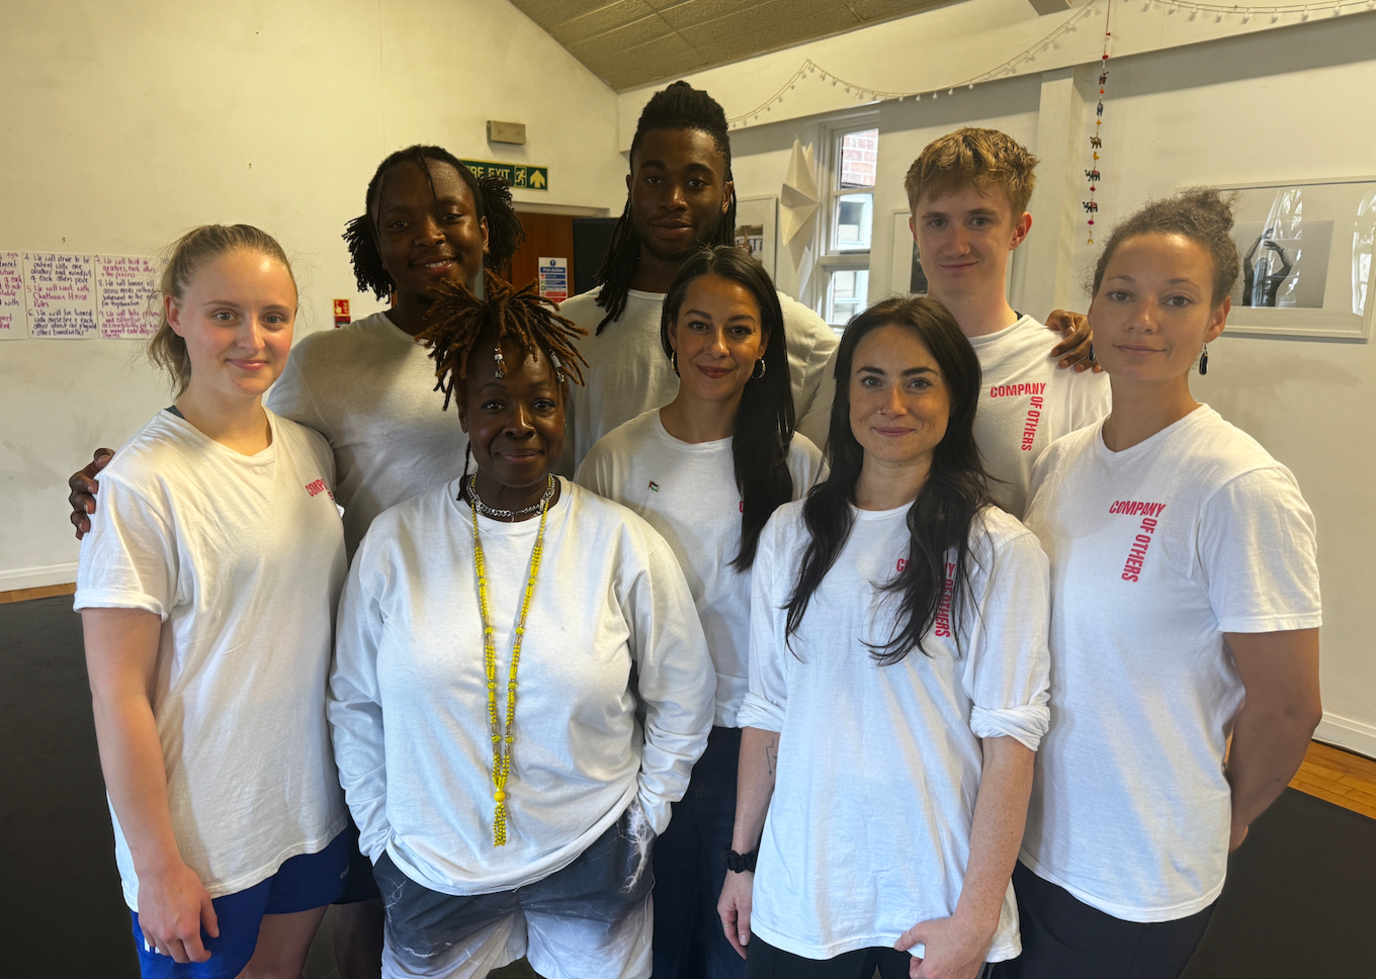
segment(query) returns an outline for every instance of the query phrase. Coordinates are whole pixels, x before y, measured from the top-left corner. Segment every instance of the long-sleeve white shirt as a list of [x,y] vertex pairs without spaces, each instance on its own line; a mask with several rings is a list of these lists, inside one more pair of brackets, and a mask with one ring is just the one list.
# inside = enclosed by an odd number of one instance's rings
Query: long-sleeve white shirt
[[[518,887],[566,867],[637,799],[656,833],[668,826],[671,803],[682,797],[713,720],[715,678],[691,595],[672,551],[659,534],[629,510],[563,480],[560,498],[548,513],[543,550],[519,664],[511,772],[507,785],[507,845],[493,846],[492,748],[470,511],[455,480],[387,510],[374,521],[355,558],[341,603],[329,711],[340,775],[366,854],[375,862],[385,850],[407,877],[445,894],[475,894]],[[540,518],[505,524],[479,517],[496,651],[499,713],[504,716],[511,647]]]

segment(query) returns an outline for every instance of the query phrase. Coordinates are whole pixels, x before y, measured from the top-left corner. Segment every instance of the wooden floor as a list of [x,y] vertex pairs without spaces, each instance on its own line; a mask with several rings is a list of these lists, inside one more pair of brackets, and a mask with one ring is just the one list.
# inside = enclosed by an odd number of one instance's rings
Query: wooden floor
[[1376,820],[1376,761],[1347,751],[1317,742],[1312,742],[1301,767],[1289,785],[1293,788]]
[[[1301,767],[1289,785],[1295,789],[1376,820],[1376,760],[1317,742],[1312,742]],[[71,594],[75,593],[75,584],[62,584],[0,593],[0,604]]]
[[0,592],[0,604],[65,595],[74,594],[76,589],[75,583],[48,586],[4,592]]

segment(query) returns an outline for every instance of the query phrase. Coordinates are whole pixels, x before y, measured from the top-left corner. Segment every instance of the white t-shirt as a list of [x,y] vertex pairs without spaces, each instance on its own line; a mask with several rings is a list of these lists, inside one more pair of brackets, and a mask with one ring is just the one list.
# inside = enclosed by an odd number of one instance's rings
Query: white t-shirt
[[[375,520],[354,559],[341,603],[329,711],[341,781],[361,835],[360,848],[375,862],[385,850],[406,876],[442,894],[474,894],[508,890],[545,877],[570,864],[637,799],[656,833],[668,826],[671,803],[681,797],[711,726],[715,683],[700,624],[673,551],[651,527],[629,510],[563,480],[561,497],[548,513],[543,550],[519,663],[514,744],[507,794],[507,844],[494,848],[492,760],[481,620],[475,580],[471,509],[459,500],[458,478],[386,511]],[[503,718],[513,637],[540,520],[502,523],[479,517],[497,661],[499,709]]]
[[[672,548],[684,572],[699,615],[716,672],[716,725],[738,728],[736,717],[748,688],[748,649],[751,571],[740,572],[730,565],[740,551],[742,498],[735,479],[732,438],[694,444],[675,439],[663,427],[659,409],[653,409],[613,430],[595,444],[578,470],[576,482],[635,511],[661,533]],[[820,451],[803,436],[793,437],[788,458],[795,500],[802,498],[814,482],[822,466]]]
[[[785,612],[809,537],[799,502],[780,507],[763,533],[754,569],[749,691],[739,717],[741,725],[780,732],[776,782],[761,843],[753,894],[752,931],[780,949],[819,960],[864,947],[891,946],[911,925],[955,912],[969,856],[969,838],[982,769],[981,737],[1012,736],[1034,751],[1047,727],[1047,561],[1033,535],[1008,514],[990,506],[971,528],[970,610],[942,610],[923,641],[929,656],[915,649],[896,665],[878,666],[865,643],[885,643],[893,634],[899,595],[881,591],[908,555],[907,507],[881,512],[854,510],[855,526],[831,569],[815,593],[798,632],[785,645]],[[1010,882],[987,959],[999,962],[1020,955],[1016,906]]]
[[[994,501],[1020,519],[1026,509],[1032,467],[1043,451],[1057,438],[1106,417],[1111,402],[1107,375],[1057,368],[1058,360],[1050,353],[1056,342],[1055,335],[1030,316],[1023,316],[1009,328],[970,340],[982,367],[982,385],[974,426],[974,435],[990,480],[989,489]],[[825,368],[825,380],[810,417],[798,429],[822,447],[828,433],[830,406],[835,394],[835,355]]]
[[[166,765],[169,808],[180,855],[214,897],[235,893],[267,879],[291,856],[321,851],[345,826],[345,812],[331,753],[324,709],[334,608],[346,570],[341,522],[332,496],[333,457],[320,435],[266,411],[273,435],[270,447],[248,457],[218,443],[169,411],[161,411],[118,452],[101,474],[100,515],[82,542],[74,608],[135,608],[158,614],[163,622],[151,701]],[[138,881],[127,843],[115,818],[116,852],[126,903],[137,911]]]
[[1052,724],[1039,756],[1022,860],[1039,876],[1063,887],[1081,900],[1120,919],[1151,923],[1189,916],[1211,904],[1224,886],[1230,823],[1230,789],[1223,772],[1224,750],[1244,692],[1222,634],[1309,629],[1321,625],[1314,522],[1291,474],[1250,437],[1203,405],[1154,436],[1119,453],[1107,450],[1098,424],[1061,439],[1038,462],[1027,520],[1051,558],[1053,588],[1051,643],[1053,658]]
[[[596,329],[608,311],[595,303],[599,288],[565,301],[559,312],[589,332],[578,344],[591,369],[584,368],[586,386],[572,385],[571,404],[566,408],[569,437],[560,471],[573,472],[597,440],[623,423],[674,400],[679,382],[661,345],[660,334],[664,294],[631,290],[621,318],[608,324],[599,336]],[[815,397],[830,357],[838,342],[838,335],[814,311],[779,292],[785,327],[792,390],[799,427],[814,407]],[[829,397],[821,409],[830,413]]]
[[310,334],[294,348],[284,370],[268,395],[267,403],[274,411],[324,435],[333,449],[338,470],[338,502],[344,509],[344,531],[348,552],[351,556],[374,518],[389,507],[461,474],[468,441],[453,405],[443,412],[444,395],[436,390],[435,366],[425,347],[394,325],[383,311],[334,330]]
[[1021,519],[1030,498],[1029,488],[1034,463],[1055,439],[1105,418],[1110,408],[1110,384],[1106,374],[1058,368],[1058,359],[1050,354],[1056,338],[1043,324],[1026,315],[1003,331],[970,339],[981,364],[982,386],[974,426],[974,436],[990,479],[989,490],[995,501]]

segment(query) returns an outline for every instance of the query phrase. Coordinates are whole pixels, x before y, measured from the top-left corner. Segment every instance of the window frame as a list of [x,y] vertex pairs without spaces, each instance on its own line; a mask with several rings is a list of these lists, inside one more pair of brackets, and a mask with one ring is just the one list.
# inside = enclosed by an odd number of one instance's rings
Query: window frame
[[[818,246],[812,277],[812,307],[824,320],[828,319],[834,273],[845,271],[870,273],[875,230],[875,201],[877,194],[877,182],[870,190],[870,248],[840,250],[834,246],[837,224],[838,198],[864,192],[862,188],[841,188],[842,140],[849,135],[873,130],[879,136],[879,113],[872,109],[834,118],[822,126],[820,143],[823,149],[822,158],[819,162],[819,183],[823,192],[819,207]],[[829,324],[833,329],[840,333],[844,325]],[[869,305],[867,294],[860,308]]]

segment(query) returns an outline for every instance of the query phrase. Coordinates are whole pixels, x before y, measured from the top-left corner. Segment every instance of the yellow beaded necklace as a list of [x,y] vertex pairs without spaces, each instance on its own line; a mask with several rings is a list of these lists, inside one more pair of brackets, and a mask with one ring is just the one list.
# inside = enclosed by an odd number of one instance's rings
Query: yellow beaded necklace
[[541,559],[549,500],[548,493],[540,506],[540,524],[530,560],[530,572],[514,637],[509,671],[505,723],[500,726],[497,706],[496,658],[494,632],[491,622],[484,557],[479,534],[476,487],[473,480],[469,486],[472,513],[475,569],[478,581],[479,606],[484,632],[484,651],[488,707],[493,756],[492,780],[495,789],[494,846],[504,846],[506,842],[506,784],[510,771],[514,729],[518,665],[528,614]]

